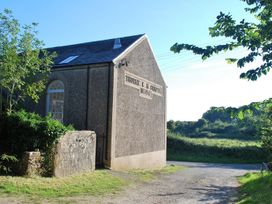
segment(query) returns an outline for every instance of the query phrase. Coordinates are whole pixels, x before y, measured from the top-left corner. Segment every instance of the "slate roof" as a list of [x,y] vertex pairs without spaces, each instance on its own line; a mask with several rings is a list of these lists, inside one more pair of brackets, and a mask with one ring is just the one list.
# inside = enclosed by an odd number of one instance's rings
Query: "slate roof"
[[[117,38],[113,39],[104,40],[84,43],[72,45],[63,46],[50,48],[46,49],[50,52],[56,52],[57,56],[54,60],[54,68],[66,66],[70,66],[81,65],[91,64],[104,63],[111,62],[122,53],[131,45],[145,34],[140,34],[142,35],[137,35],[119,38],[122,46],[119,48],[113,49],[114,43]],[[78,56],[70,62],[61,64],[59,63],[72,56]]]

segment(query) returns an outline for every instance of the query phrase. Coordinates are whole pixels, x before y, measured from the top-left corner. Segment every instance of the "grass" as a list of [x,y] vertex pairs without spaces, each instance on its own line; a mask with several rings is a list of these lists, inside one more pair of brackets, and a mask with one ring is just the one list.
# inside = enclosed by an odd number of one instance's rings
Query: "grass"
[[154,179],[159,175],[164,174],[174,173],[185,168],[186,167],[174,165],[169,165],[159,170],[134,170],[130,171],[130,173],[137,176],[140,181],[145,182],[146,182],[150,181]]
[[244,164],[251,163],[255,163],[259,161],[253,160],[241,160],[240,158],[236,158],[232,157],[218,155],[208,154],[207,153],[203,154],[186,152],[180,153],[174,152],[170,150],[169,150],[167,154],[167,159],[170,161],[181,161],[196,162],[215,163],[220,163],[224,164],[237,163],[235,164],[244,163]]
[[213,138],[215,139],[205,138],[192,138],[184,137],[181,139],[189,143],[191,143],[197,145],[203,145],[209,147],[216,146],[220,148],[221,147],[225,147],[223,148],[229,147],[233,148],[234,147],[261,147],[261,143],[256,141],[243,141],[236,139],[219,139]]
[[239,191],[240,193],[240,197],[238,203],[241,204],[256,204],[254,203],[271,204],[272,202],[272,193],[271,195],[272,189],[272,174],[270,173],[263,173],[265,174],[257,173],[248,173],[241,177],[239,177],[239,181],[241,184]]
[[119,176],[108,170],[97,170],[93,172],[77,175],[69,177],[59,178],[52,178],[36,177],[32,178],[20,177],[4,176],[0,176],[0,195],[6,195],[15,196],[19,195],[29,197],[35,199],[39,198],[44,199],[55,198],[68,197],[82,195],[95,196],[99,196],[118,192],[126,186],[130,185],[133,182],[146,182],[151,180],[157,177],[157,175],[167,173],[173,173],[183,168],[179,166],[172,165],[164,167],[160,170],[150,170],[144,171],[138,170],[126,172],[122,172],[122,174],[126,174],[126,176]]
[[214,139],[206,138],[191,138],[171,133],[168,136],[168,147],[167,158],[168,160],[185,161],[203,162],[224,163],[257,163],[262,162],[266,160],[266,155],[261,147],[261,143],[257,141],[243,141],[235,139],[220,139],[212,138]]
[[52,198],[85,194],[97,196],[98,195],[103,195],[107,193],[112,193],[121,189],[126,183],[125,181],[119,178],[112,175],[105,170],[99,170],[92,173],[88,173],[69,177],[61,178],[46,178],[42,177],[28,178],[22,177],[0,176],[0,193],[10,194],[15,195],[24,195],[45,198]]

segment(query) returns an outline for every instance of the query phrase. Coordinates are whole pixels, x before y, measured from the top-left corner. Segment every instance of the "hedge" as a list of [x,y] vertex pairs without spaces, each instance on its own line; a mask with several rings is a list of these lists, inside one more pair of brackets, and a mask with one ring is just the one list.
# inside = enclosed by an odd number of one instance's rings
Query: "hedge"
[[73,126],[65,126],[60,122],[51,118],[50,116],[42,117],[38,114],[26,112],[25,110],[22,110],[10,113],[3,116],[0,123],[1,133],[0,143],[2,144],[1,151],[2,153],[6,152],[10,154],[15,155],[20,157],[24,151],[34,151],[38,149],[43,152],[46,152],[48,148],[50,148],[53,143],[55,143],[60,136],[69,130],[73,130]]

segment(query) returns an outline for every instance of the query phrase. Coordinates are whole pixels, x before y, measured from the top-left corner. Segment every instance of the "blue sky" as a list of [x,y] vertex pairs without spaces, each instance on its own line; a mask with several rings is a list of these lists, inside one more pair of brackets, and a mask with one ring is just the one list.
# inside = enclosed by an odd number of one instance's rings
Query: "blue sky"
[[[224,60],[225,55],[220,55],[203,62],[200,57],[184,51],[179,55],[171,53],[168,49],[176,42],[203,45],[222,43],[224,39],[209,38],[208,27],[214,24],[216,15],[221,11],[226,12],[231,12],[236,19],[240,20],[244,18],[250,19],[250,16],[245,15],[243,8],[245,4],[241,1],[237,0],[220,1],[216,0],[173,0],[169,1],[161,0],[141,0],[133,1],[117,0],[113,1],[107,0],[38,0],[1,0],[0,9],[8,8],[13,10],[15,16],[24,24],[29,24],[33,22],[38,22],[39,38],[43,40],[47,47],[71,44],[144,33],[148,36],[168,87],[168,119],[181,120],[197,120],[210,106],[238,106],[272,97],[268,89],[272,84],[271,73],[255,82],[250,82],[239,79],[240,70],[233,65],[227,65]],[[227,55],[239,56],[246,51],[240,50]]]

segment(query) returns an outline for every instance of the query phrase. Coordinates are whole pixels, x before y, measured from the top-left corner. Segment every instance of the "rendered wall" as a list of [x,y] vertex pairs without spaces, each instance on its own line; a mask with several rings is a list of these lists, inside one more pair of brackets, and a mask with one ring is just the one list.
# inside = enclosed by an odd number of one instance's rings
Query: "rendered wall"
[[63,81],[65,88],[64,113],[64,123],[74,125],[75,128],[79,130],[90,130],[95,131],[97,137],[97,141],[96,156],[97,164],[102,165],[105,158],[105,154],[107,153],[106,149],[108,110],[108,78],[109,74],[108,69],[108,64],[104,64],[100,65],[95,65],[82,67],[78,66],[71,69],[60,71],[54,71],[50,77],[50,81],[55,80],[59,80]]
[[[158,168],[164,166],[166,162],[166,86],[160,72],[148,42],[146,38],[123,58],[128,62],[128,66],[124,66],[120,67],[116,66],[114,72],[114,79],[113,102],[112,147],[111,169],[118,169],[145,168]],[[141,95],[139,87],[132,82],[130,84],[126,82],[126,76],[128,75],[135,79],[140,78],[140,83],[152,84],[154,86],[161,86],[159,95],[153,94],[149,96]]]
[[[72,69],[63,69],[55,70],[50,74],[49,79],[47,84],[49,85],[51,81],[57,80],[61,80],[64,84],[64,124],[72,124],[75,128],[79,130],[86,129],[86,109],[87,103],[86,105],[87,99],[87,68],[83,66],[81,67],[77,66]],[[44,93],[37,104],[29,102],[26,106],[28,110],[36,112],[45,117],[46,111],[46,94]]]
[[[104,163],[109,167],[118,169],[118,166],[136,168],[145,159],[152,159],[149,166],[156,166],[152,162],[155,161],[155,157],[159,158],[156,163],[160,166],[164,165],[166,161],[166,86],[160,72],[148,42],[147,39],[145,39],[129,52],[123,59],[129,61],[128,66],[118,66],[118,62],[109,68],[109,64],[69,67],[54,70],[50,76],[49,82],[56,80],[61,80],[64,84],[65,88],[64,111],[64,124],[73,124],[76,129],[81,130],[92,130],[96,132],[97,136],[97,162],[100,164]],[[152,84],[161,86],[160,95],[153,94],[150,99],[140,96],[139,89],[125,84],[125,80],[126,73],[134,75],[148,81]],[[45,115],[46,105],[46,95],[44,94],[37,105],[36,104],[28,105],[30,110]],[[145,167],[149,168],[147,164]]]
[[[78,130],[91,130],[96,132],[97,138],[97,164],[103,164],[107,152],[106,148],[107,144],[108,110],[108,94],[109,84],[108,80],[109,74],[109,64],[102,64],[100,65],[79,66],[71,67],[66,67],[53,69],[48,81],[48,85],[55,80],[61,80],[64,84],[64,124],[71,124]],[[29,111],[34,111],[45,117],[46,112],[46,94],[43,94],[37,104],[29,102],[25,105]]]
[[108,65],[93,67],[89,70],[89,91],[88,95],[89,99],[88,104],[88,113],[89,111],[88,118],[87,129],[95,131],[97,136],[97,146],[96,159],[98,165],[103,165],[107,152],[107,137],[108,131],[107,133],[108,119],[108,92],[109,86],[108,88],[109,82],[108,83],[109,70]]

